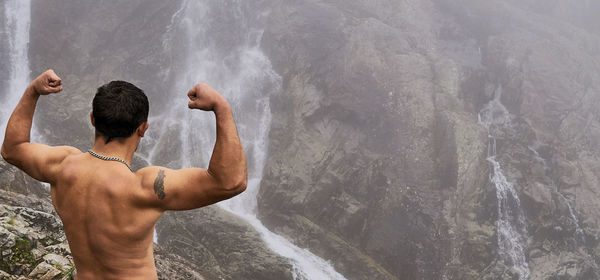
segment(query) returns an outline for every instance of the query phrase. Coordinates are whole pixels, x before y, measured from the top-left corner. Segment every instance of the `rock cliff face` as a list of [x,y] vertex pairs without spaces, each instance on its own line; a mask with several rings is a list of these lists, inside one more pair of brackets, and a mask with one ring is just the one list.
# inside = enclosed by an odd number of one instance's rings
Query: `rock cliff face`
[[[87,151],[93,142],[93,132],[88,115],[91,109],[91,102],[97,88],[103,84],[112,80],[125,80],[140,86],[148,95],[153,112],[164,97],[168,87],[163,81],[161,66],[170,63],[162,46],[162,37],[180,1],[129,1],[125,4],[115,1],[104,2],[84,1],[46,1],[32,4],[32,15],[30,37],[30,66],[33,76],[52,67],[66,82],[63,93],[52,98],[41,99],[36,114],[36,127],[45,140],[51,144],[67,144]],[[53,30],[54,35],[47,31]]]
[[[596,279],[600,272],[596,262],[598,255],[598,202],[599,113],[598,22],[592,18],[599,8],[593,3],[522,1],[305,1],[272,1],[271,21],[261,42],[284,81],[284,93],[271,98],[274,119],[271,130],[270,158],[266,167],[259,199],[260,218],[270,227],[332,261],[343,274],[352,279],[516,279]],[[506,111],[507,126],[494,125],[489,133],[477,116],[496,95]],[[509,231],[522,232],[523,239],[510,248],[504,246],[501,219],[508,212]],[[520,201],[501,199],[501,187],[492,175],[505,175]],[[525,261],[520,272],[511,257],[520,245]],[[491,138],[496,148],[497,171],[487,159]],[[522,211],[525,226],[519,226],[516,213]]]

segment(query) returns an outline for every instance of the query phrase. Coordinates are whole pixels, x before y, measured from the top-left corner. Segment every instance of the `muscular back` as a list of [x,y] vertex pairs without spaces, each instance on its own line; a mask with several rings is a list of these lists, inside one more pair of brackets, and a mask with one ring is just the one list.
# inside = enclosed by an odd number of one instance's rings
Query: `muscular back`
[[78,272],[78,278],[87,279],[157,279],[153,256],[153,226],[163,211],[148,204],[147,198],[151,196],[142,185],[142,176],[131,172],[124,164],[112,161],[103,161],[93,157],[86,152],[69,156],[63,161],[56,178],[56,182],[51,189],[52,199],[57,212],[61,217]]
[[[53,203],[63,222],[65,231],[78,273],[77,279],[157,279],[153,258],[153,226],[164,210],[187,210],[202,207],[235,196],[245,190],[247,180],[246,159],[237,131],[229,103],[216,91],[206,84],[197,84],[188,93],[188,108],[214,112],[217,136],[208,168],[187,168],[175,170],[157,166],[146,167],[133,173],[121,162],[103,160],[68,146],[51,146],[30,142],[30,133],[35,107],[40,96],[57,93],[62,90],[62,81],[51,68],[39,76],[28,86],[8,121],[4,141],[0,150],[1,157],[37,180],[50,183]],[[144,120],[129,137],[113,136],[120,139],[112,141],[101,133],[97,133],[92,149],[98,153],[131,162],[135,150],[149,125]],[[91,113],[91,123],[95,126],[95,119]]]

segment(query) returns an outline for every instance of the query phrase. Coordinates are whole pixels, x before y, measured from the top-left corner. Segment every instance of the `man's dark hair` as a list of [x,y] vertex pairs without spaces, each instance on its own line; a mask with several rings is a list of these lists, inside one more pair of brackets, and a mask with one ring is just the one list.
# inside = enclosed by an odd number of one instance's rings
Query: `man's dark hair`
[[147,121],[149,106],[148,100],[144,92],[133,84],[123,81],[112,81],[98,88],[92,103],[96,131],[107,138],[106,143],[110,142],[113,138],[126,138],[132,135],[140,124]]

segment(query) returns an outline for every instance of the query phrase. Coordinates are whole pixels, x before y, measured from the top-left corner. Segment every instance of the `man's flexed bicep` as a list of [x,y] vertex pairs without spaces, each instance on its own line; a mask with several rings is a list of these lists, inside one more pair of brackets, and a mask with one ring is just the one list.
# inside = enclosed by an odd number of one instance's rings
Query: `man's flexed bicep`
[[62,90],[62,81],[52,69],[46,71],[36,78],[25,90],[22,97],[13,112],[8,121],[5,135],[1,150],[2,157],[8,162],[18,167],[34,178],[43,181],[52,183],[57,167],[68,155],[81,152],[72,147],[52,147],[42,144],[30,143],[30,134],[33,117],[38,99],[42,95],[47,95],[57,93]]
[[216,121],[216,140],[208,169],[192,168],[176,170],[172,170],[160,167],[150,167],[140,171],[144,178],[144,185],[146,189],[151,185],[157,200],[158,199],[164,210],[178,210],[198,208],[207,205],[235,196],[245,190],[247,181],[246,158],[236,128],[230,105],[218,92],[206,84],[197,84],[188,93],[189,101],[188,108],[214,112]]
[[236,185],[225,185],[212,175],[208,170],[200,168],[188,168],[176,170],[161,167],[153,166],[141,169],[138,172],[142,178],[142,185],[145,194],[143,196],[148,205],[154,206],[163,210],[186,210],[198,208],[212,204],[232,197],[240,193],[245,189],[245,185],[240,184]]

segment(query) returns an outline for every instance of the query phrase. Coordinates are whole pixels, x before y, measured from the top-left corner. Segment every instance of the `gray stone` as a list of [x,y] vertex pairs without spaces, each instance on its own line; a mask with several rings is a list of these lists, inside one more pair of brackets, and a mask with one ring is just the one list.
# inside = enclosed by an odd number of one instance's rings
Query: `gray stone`
[[54,278],[62,273],[63,272],[54,266],[45,262],[42,262],[35,267],[31,273],[27,276],[33,278],[31,279],[49,280],[54,279]]

